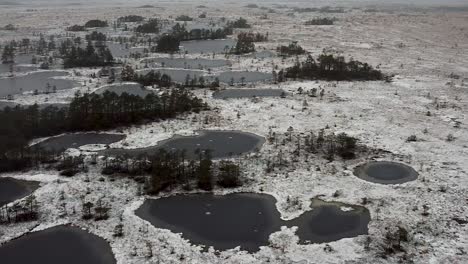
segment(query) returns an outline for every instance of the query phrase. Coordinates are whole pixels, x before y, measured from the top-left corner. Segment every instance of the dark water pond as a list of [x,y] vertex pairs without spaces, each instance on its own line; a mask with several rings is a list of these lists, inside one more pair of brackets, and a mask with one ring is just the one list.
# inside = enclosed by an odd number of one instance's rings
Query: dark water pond
[[271,51],[265,50],[263,51],[259,51],[252,54],[251,56],[257,59],[262,59],[274,57],[276,56],[276,53],[275,53]]
[[220,99],[238,98],[253,97],[279,97],[286,93],[284,91],[280,89],[253,89],[247,88],[249,89],[227,89],[219,91],[213,93],[213,98]]
[[16,61],[12,64],[6,64],[0,63],[0,74],[9,73],[12,65],[13,65],[13,68],[14,72],[24,72],[31,71],[37,69],[38,69],[39,65],[22,65],[25,64],[31,64],[33,55],[31,54],[17,54],[14,59]]
[[216,59],[210,60],[212,59],[207,59],[199,58],[195,59],[173,58],[174,59],[168,58],[152,58],[141,61],[144,63],[146,62],[151,63],[157,63],[157,65],[172,68],[195,69],[201,69],[221,67],[230,65],[230,62],[228,60]]
[[370,162],[363,165],[359,166],[354,169],[354,175],[364,180],[376,183],[387,184],[395,184],[404,183],[410,181],[416,180],[419,174],[411,167],[401,163],[385,161],[378,161],[376,162]]
[[195,136],[174,136],[173,138],[159,142],[158,145],[152,147],[136,149],[110,149],[102,151],[102,154],[114,156],[127,154],[131,156],[137,156],[145,153],[149,155],[158,153],[161,149],[165,149],[166,151],[185,150],[187,158],[196,158],[199,156],[195,153],[197,149],[203,151],[209,149],[213,158],[224,158],[250,152],[260,148],[265,141],[264,138],[254,134],[236,131],[199,131],[199,135]]
[[225,39],[223,40],[203,40],[187,41],[183,41],[180,43],[182,51],[186,51],[189,53],[224,53],[229,50],[236,45],[236,41],[231,39]]
[[18,180],[13,178],[4,177],[0,179],[0,206],[4,205],[27,196],[36,190],[39,186],[39,182],[31,181]]
[[[298,217],[287,222],[287,226],[295,226],[299,227],[297,232],[296,232],[301,242],[322,243],[338,240],[342,238],[354,237],[360,235],[368,233],[368,224],[371,219],[369,211],[365,207],[338,203],[325,202],[318,199],[313,199],[311,204],[312,210],[305,213]],[[341,210],[341,207],[351,209],[348,211]]]
[[308,242],[317,243],[333,241],[346,237],[352,237],[369,232],[367,226],[370,219],[369,212],[364,208],[343,213],[337,205],[314,201],[312,206],[313,210],[305,213],[298,218],[290,221],[283,221],[275,206],[276,200],[270,195],[246,193],[238,193],[221,196],[208,194],[179,195],[166,198],[148,200],[135,212],[138,216],[148,221],[156,227],[170,230],[176,233],[182,233],[183,237],[198,245],[211,246],[219,250],[231,249],[239,246],[244,250],[255,252],[262,246],[268,245],[268,239],[271,234],[280,230],[282,226],[298,226],[297,234],[302,242]]
[[33,147],[39,147],[44,149],[48,151],[62,151],[71,148],[78,148],[85,145],[92,144],[103,144],[108,145],[119,141],[125,138],[125,135],[117,134],[95,133],[78,133],[74,134],[67,134],[55,137],[50,138],[37,144],[33,145]]
[[272,80],[274,76],[270,73],[259,72],[237,71],[226,71],[228,72],[224,72],[220,73],[218,77],[221,82],[228,83],[247,83],[265,81]]
[[116,83],[118,84],[114,84],[103,86],[98,89],[93,93],[101,94],[107,91],[116,93],[116,94],[120,95],[125,92],[131,95],[135,95],[143,97],[154,92],[145,88],[141,85],[137,83]]
[[52,77],[68,76],[68,73],[60,71],[42,71],[40,72],[33,72],[26,75],[9,78],[0,78],[0,97],[6,97],[7,95],[11,95],[18,94],[22,92],[38,90],[38,91],[43,92],[47,90],[47,84],[51,85],[49,91],[51,92],[54,85],[58,90],[65,89],[69,89],[78,86],[78,84],[72,80],[58,79]]
[[105,240],[76,227],[66,226],[57,226],[41,231],[33,232],[5,244],[0,247],[0,258],[2,264],[29,264],[33,263],[56,264],[110,264],[117,263],[109,245]]
[[131,54],[133,53],[134,54],[139,53],[143,54],[144,48],[136,47],[130,47],[126,48],[126,46],[122,44],[111,42],[106,42],[107,46],[111,52],[114,58],[115,57],[127,57]]

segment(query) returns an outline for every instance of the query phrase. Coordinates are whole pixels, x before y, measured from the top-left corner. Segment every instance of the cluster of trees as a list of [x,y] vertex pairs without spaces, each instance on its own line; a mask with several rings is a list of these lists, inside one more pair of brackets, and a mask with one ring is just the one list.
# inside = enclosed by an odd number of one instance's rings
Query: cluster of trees
[[25,222],[38,220],[39,216],[38,210],[39,208],[38,204],[34,195],[27,196],[23,201],[18,202],[9,207],[9,206],[5,205],[0,207],[0,224],[7,224]]
[[[297,157],[305,157],[306,159],[310,155],[319,155],[330,161],[332,161],[339,157],[343,159],[354,159],[358,153],[366,150],[365,147],[359,146],[357,139],[344,133],[336,134],[333,133],[327,134],[323,128],[317,133],[311,132],[307,134],[298,133],[294,133],[294,129],[290,127],[284,137],[282,137],[274,132],[269,133],[268,140],[278,146],[290,144],[289,149],[293,144],[292,154]],[[267,161],[267,173],[275,169],[273,168],[287,166],[288,162],[283,156],[283,151],[280,151],[277,158],[270,159],[270,156]]]
[[[34,138],[56,135],[67,132],[84,131],[91,131],[115,128],[121,126],[175,117],[179,114],[192,111],[197,112],[208,107],[201,100],[185,90],[174,88],[159,95],[149,94],[144,98],[124,93],[120,95],[110,92],[106,92],[102,95],[96,94],[76,94],[69,106],[65,107],[48,106],[41,109],[36,105],[27,107],[17,106],[13,108],[7,107],[0,111],[0,161],[0,172],[19,170],[48,161],[52,162],[57,157],[55,153],[49,153],[37,148],[28,148],[28,142]],[[75,168],[75,166],[64,166],[64,170],[68,168]]]
[[141,16],[137,15],[126,15],[128,16],[124,16],[117,19],[117,22],[120,23],[137,22],[142,22],[145,18]]
[[248,24],[247,20],[241,17],[240,18],[234,21],[230,21],[227,23],[227,27],[232,28],[241,28],[245,29],[247,28],[251,28],[251,26],[252,25]]
[[309,20],[305,22],[305,25],[333,25],[335,20],[336,19],[328,18],[316,18]]
[[297,41],[295,41],[286,46],[282,45],[277,47],[277,52],[278,52],[280,56],[294,56],[301,55],[306,53],[306,49],[305,51],[300,45],[299,46]]
[[157,41],[157,46],[151,48],[152,52],[169,53],[174,53],[178,51],[179,51],[180,41],[180,39],[176,36],[172,34],[165,34],[159,38],[158,43]]
[[15,51],[14,47],[11,45],[5,45],[3,49],[3,51],[1,57],[2,64],[5,64],[14,63]]
[[150,19],[145,23],[136,27],[135,30],[136,32],[141,33],[147,34],[152,33],[156,34],[160,32],[160,21],[157,19]]
[[233,54],[239,55],[248,53],[255,52],[255,46],[254,41],[250,36],[249,34],[239,34],[238,37],[236,45],[232,47],[230,53]]
[[181,16],[177,16],[175,19],[175,21],[182,21],[184,22],[193,21],[193,18],[189,16],[185,15],[179,15]]
[[68,49],[66,48],[61,50],[63,58],[63,64],[64,68],[85,67],[98,67],[109,66],[113,64],[114,59],[111,52],[102,42],[96,43],[96,48],[89,40],[86,48],[77,47],[73,45]]
[[188,73],[183,84],[175,84],[172,80],[170,76],[166,74],[162,74],[158,71],[151,70],[145,74],[140,74],[136,73],[134,69],[129,65],[125,65],[122,71],[121,78],[122,81],[137,82],[144,86],[149,86],[156,85],[160,87],[169,87],[175,85],[178,87],[187,87],[196,88],[194,87],[203,88],[208,87],[214,88],[219,87],[220,82],[218,77],[214,79],[214,80],[210,82],[203,77],[204,76],[196,77],[197,76],[191,77]]
[[110,206],[102,201],[102,199],[99,199],[95,204],[91,202],[87,202],[83,201],[82,206],[82,219],[87,220],[94,219],[95,221],[106,220],[110,217],[109,216]]
[[16,30],[16,27],[12,24],[8,24],[2,28],[5,30],[12,31]]
[[268,32],[265,34],[250,32],[242,32],[238,34],[238,38],[249,39],[252,41],[250,42],[263,42],[268,41],[269,34]]
[[296,65],[286,69],[284,73],[285,78],[317,80],[332,80],[336,81],[351,80],[386,80],[390,77],[385,76],[380,70],[375,69],[368,64],[355,60],[351,60],[347,62],[343,56],[336,56],[329,54],[322,54],[316,59],[309,55],[307,59],[303,62],[297,62]]
[[74,26],[67,27],[66,30],[69,31],[75,32],[86,31],[86,27],[81,25],[72,25]]
[[108,26],[108,21],[104,21],[97,19],[92,19],[94,20],[90,20],[85,23],[84,27],[87,28],[106,27]]
[[199,88],[204,88],[208,86],[211,88],[218,88],[220,85],[220,81],[218,77],[214,77],[216,78],[212,81],[210,83],[209,81],[204,78],[206,77],[200,76],[201,77],[193,76],[193,77],[188,74],[187,74],[185,79],[184,86],[184,87]]
[[145,74],[140,74],[136,73],[134,69],[129,65],[125,65],[122,71],[121,78],[122,81],[128,81],[135,82],[139,83],[144,86],[149,86],[156,85],[160,87],[169,87],[173,84],[172,80],[170,76],[165,74],[161,74],[160,72],[152,70]]
[[107,39],[106,35],[100,32],[94,31],[91,33],[86,35],[85,37],[86,41],[98,41],[105,42]]
[[113,159],[105,164],[102,172],[104,175],[121,174],[132,176],[139,182],[145,184],[144,191],[148,194],[156,194],[162,191],[180,186],[187,190],[191,190],[194,185],[200,189],[207,191],[212,190],[215,183],[224,188],[233,188],[241,185],[240,172],[239,165],[229,160],[223,160],[218,162],[214,162],[211,157],[209,150],[195,150],[198,158],[194,159],[187,159],[186,151],[168,151],[161,149],[157,154],[152,156],[140,155],[139,157],[131,159],[124,157],[118,157]]
[[215,30],[211,29],[193,29],[189,31],[186,29],[185,25],[182,25],[178,23],[172,27],[172,34],[176,36],[179,40],[183,41],[192,40],[200,40],[217,39],[221,39],[225,38],[232,33],[232,29],[228,28],[219,28]]

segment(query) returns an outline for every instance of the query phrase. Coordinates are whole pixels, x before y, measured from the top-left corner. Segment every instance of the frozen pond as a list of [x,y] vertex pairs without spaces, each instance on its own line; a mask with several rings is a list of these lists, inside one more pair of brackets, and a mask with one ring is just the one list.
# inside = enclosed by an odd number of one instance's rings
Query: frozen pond
[[5,178],[3,176],[0,180],[0,206],[4,205],[27,196],[36,190],[39,186],[39,182],[19,180],[12,178]]
[[148,62],[149,63],[155,63],[159,66],[162,66],[172,68],[195,69],[202,69],[222,67],[230,65],[230,63],[228,60],[216,59],[210,60],[212,59],[207,59],[199,58],[195,59],[173,58],[174,59],[168,58],[153,58],[149,59],[143,59],[142,63]]
[[101,144],[106,145],[114,143],[124,139],[127,136],[119,134],[93,133],[78,133],[74,134],[65,134],[60,136],[52,137],[41,142],[37,144],[33,145],[33,147],[39,147],[45,150],[59,152],[71,148],[78,148],[85,145],[94,144]]
[[273,77],[272,73],[257,72],[239,71],[227,71],[219,74],[218,78],[222,82],[230,84],[233,83],[247,83],[265,81],[271,80],[274,78]]
[[182,51],[186,51],[189,53],[224,53],[229,50],[236,45],[236,41],[231,39],[225,39],[223,40],[201,40],[187,41],[183,41],[180,43]]
[[33,91],[37,89],[40,92],[44,92],[47,90],[47,86],[49,86],[49,91],[52,92],[53,90],[53,86],[56,86],[57,90],[65,89],[69,89],[78,86],[78,84],[71,80],[61,79],[57,79],[53,77],[59,77],[68,76],[68,73],[63,71],[41,71],[39,72],[34,72],[24,75],[15,77],[7,78],[0,78],[0,97],[5,97],[8,95],[20,94],[20,93],[28,91]]
[[182,233],[183,237],[198,245],[211,246],[218,250],[227,250],[239,246],[244,250],[255,252],[262,246],[268,245],[268,239],[271,234],[280,230],[281,226],[297,226],[301,242],[308,242],[317,243],[334,241],[346,237],[352,237],[369,232],[367,226],[370,220],[369,212],[363,207],[353,207],[352,211],[344,212],[336,205],[314,200],[311,211],[305,213],[298,218],[288,221],[282,220],[276,206],[276,200],[270,195],[247,193],[239,193],[220,196],[209,194],[202,194],[180,195],[164,198],[146,200],[142,206],[135,211],[138,216],[152,223],[155,227],[170,230],[175,233]]
[[261,89],[247,88],[245,89],[227,89],[219,91],[213,93],[213,98],[218,99],[241,98],[243,98],[248,97],[246,98],[255,97],[278,97],[282,96],[286,94],[284,90],[278,89]]
[[265,141],[264,138],[254,134],[236,131],[199,131],[199,135],[195,136],[179,136],[177,135],[170,139],[159,142],[158,145],[152,147],[136,149],[109,149],[102,152],[104,154],[114,156],[128,154],[132,156],[137,156],[144,153],[151,155],[157,154],[161,148],[168,151],[185,150],[188,158],[196,158],[199,156],[195,153],[197,149],[201,151],[208,150],[213,158],[222,158],[239,155],[245,153],[251,152],[257,149],[260,149]]
[[358,177],[364,180],[376,183],[387,184],[395,184],[404,183],[410,181],[416,180],[419,174],[412,168],[404,164],[400,163],[385,161],[379,161],[377,162],[370,162],[363,165],[359,166],[354,169],[354,174]]
[[28,234],[5,244],[0,247],[0,255],[1,263],[6,264],[25,264],[36,263],[59,264],[112,264],[116,262],[109,244],[103,239],[87,232],[77,227],[65,226],[57,226],[42,231],[34,232]]
[[136,83],[113,83],[115,84],[106,85],[101,87],[94,92],[94,93],[98,94],[102,94],[107,91],[116,93],[116,94],[120,95],[124,93],[126,93],[132,95],[136,95],[142,97],[144,97],[149,94],[154,93],[150,90],[145,88],[140,84]]

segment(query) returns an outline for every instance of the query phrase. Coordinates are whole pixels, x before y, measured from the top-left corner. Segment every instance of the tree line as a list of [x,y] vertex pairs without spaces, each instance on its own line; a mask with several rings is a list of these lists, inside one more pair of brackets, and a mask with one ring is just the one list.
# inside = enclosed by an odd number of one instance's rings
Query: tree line
[[110,92],[106,92],[101,95],[97,94],[76,94],[69,106],[65,107],[48,106],[41,109],[36,104],[28,107],[18,106],[12,108],[8,107],[0,110],[0,152],[0,172],[19,170],[36,165],[40,162],[54,160],[56,153],[49,153],[39,149],[28,147],[28,143],[31,139],[55,135],[68,132],[104,130],[134,124],[151,121],[157,121],[162,119],[173,118],[180,114],[188,112],[198,112],[208,107],[202,101],[186,90],[175,88],[158,95],[152,93],[143,98],[139,96],[131,95],[124,93],[120,95]]
[[[278,81],[283,81],[287,78],[296,79],[323,80],[345,81],[346,80],[350,81],[355,80],[363,81],[380,80],[389,80],[390,77],[386,76],[379,70],[375,69],[368,64],[355,60],[346,61],[343,56],[335,56],[331,54],[320,54],[316,60],[310,54],[304,62],[298,62],[293,66],[286,69],[285,71],[281,70],[278,74]],[[280,76],[284,76],[284,78],[280,78]]]

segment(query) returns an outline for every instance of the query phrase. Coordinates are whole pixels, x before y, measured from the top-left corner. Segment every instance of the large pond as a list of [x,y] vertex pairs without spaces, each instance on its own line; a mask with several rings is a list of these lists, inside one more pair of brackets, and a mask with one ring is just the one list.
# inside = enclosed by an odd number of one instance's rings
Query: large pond
[[[198,58],[194,59],[178,58],[153,58],[147,59],[142,60],[142,63],[155,63],[157,66],[173,68],[194,69],[204,69],[222,67],[230,65],[230,63],[228,60],[218,59],[208,59]],[[151,65],[154,66],[156,65]]]
[[29,264],[33,263],[62,264],[110,264],[117,263],[109,245],[104,239],[89,233],[77,227],[67,226],[57,226],[45,230],[31,233],[9,242],[0,247],[0,259],[2,264]]
[[29,195],[36,190],[39,186],[39,182],[31,181],[18,180],[13,178],[4,177],[0,179],[0,206],[7,204],[14,201],[25,197]]
[[144,97],[149,94],[153,93],[154,92],[148,89],[147,89],[140,84],[136,83],[132,83],[128,82],[129,83],[118,83],[102,86],[93,93],[102,94],[107,91],[116,93],[116,94],[120,95],[124,93],[130,94],[131,95],[135,95],[139,96]]
[[283,96],[287,93],[283,90],[279,89],[254,89],[249,88],[247,89],[227,89],[218,91],[213,93],[213,98],[218,99],[240,98],[263,97],[278,97]]
[[358,166],[354,170],[354,175],[364,180],[376,183],[385,184],[397,184],[404,183],[410,181],[416,180],[419,174],[411,167],[401,163],[386,161],[377,161],[375,162],[371,162]]
[[157,153],[162,149],[167,150],[165,151],[185,150],[187,158],[197,158],[197,150],[203,151],[208,150],[213,158],[224,158],[250,152],[261,148],[265,140],[264,138],[254,134],[236,131],[198,131],[200,135],[192,136],[181,136],[177,135],[170,139],[158,142],[158,145],[152,147],[136,149],[110,149],[100,152],[103,154],[113,156],[124,155],[137,156],[145,153],[148,155],[152,155]]
[[127,136],[120,134],[92,133],[77,133],[75,134],[66,134],[54,137],[52,137],[32,146],[33,147],[38,147],[48,151],[53,151],[57,152],[65,150],[71,148],[78,148],[85,145],[94,144],[102,144],[106,145],[114,143],[119,141],[125,138]]
[[297,234],[302,242],[322,243],[367,233],[370,216],[369,212],[363,207],[352,206],[350,211],[342,211],[339,204],[327,203],[314,199],[312,203],[312,210],[305,213],[298,218],[288,221],[282,220],[275,206],[276,200],[270,195],[246,193],[239,193],[221,196],[206,194],[181,195],[164,198],[147,200],[136,212],[138,216],[148,221],[157,228],[168,229],[175,233],[181,233],[184,238],[189,239],[192,243],[204,246],[212,246],[216,249],[221,250],[231,249],[239,246],[244,250],[251,252],[258,251],[259,247],[268,245],[268,239],[271,234],[280,230],[282,226],[298,226]]
[[40,72],[35,72],[20,76],[8,78],[0,78],[0,97],[5,97],[9,95],[19,94],[23,92],[36,90],[43,92],[47,90],[47,86],[49,86],[49,91],[52,92],[54,85],[58,90],[65,89],[69,89],[78,86],[78,84],[71,80],[53,78],[55,77],[60,77],[69,75],[67,72],[59,71],[42,71]]
[[273,77],[272,73],[257,72],[239,71],[227,71],[219,74],[218,78],[222,82],[230,84],[235,83],[247,83],[265,81],[271,80],[274,78]]
[[231,39],[225,39],[223,40],[203,40],[187,41],[183,41],[180,43],[182,51],[186,51],[189,53],[224,53],[229,50],[236,45],[236,41]]

